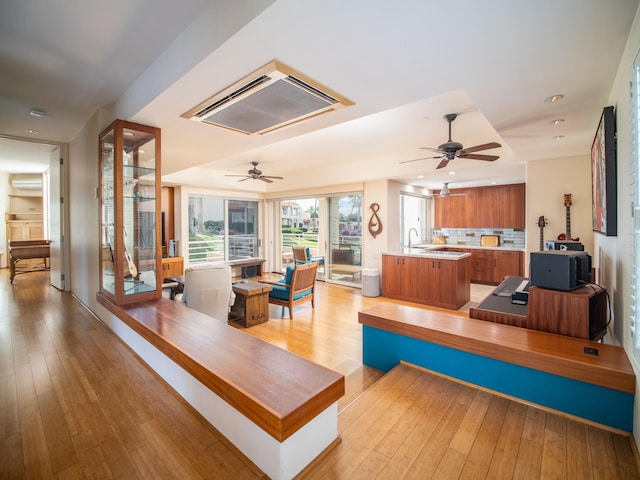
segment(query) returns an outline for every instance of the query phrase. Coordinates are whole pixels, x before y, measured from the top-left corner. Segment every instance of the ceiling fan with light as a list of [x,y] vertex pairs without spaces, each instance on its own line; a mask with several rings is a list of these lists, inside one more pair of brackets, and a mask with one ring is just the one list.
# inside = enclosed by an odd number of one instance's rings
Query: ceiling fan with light
[[249,179],[260,180],[267,183],[273,183],[273,179],[281,180],[285,179],[283,177],[275,176],[268,176],[262,175],[262,171],[257,168],[259,162],[252,162],[253,168],[248,171],[246,175],[224,175],[230,177],[242,177],[239,182],[245,181]]
[[500,143],[492,142],[467,148],[464,148],[461,143],[452,141],[451,128],[452,122],[457,118],[457,114],[452,113],[444,116],[449,125],[449,138],[447,142],[442,144],[437,148],[421,147],[423,149],[433,151],[439,154],[432,157],[426,157],[400,162],[405,163],[432,158],[442,158],[441,162],[438,164],[437,169],[444,168],[448,163],[456,158],[479,160],[488,161],[496,161],[500,156],[493,155],[475,154],[475,152],[501,147]]

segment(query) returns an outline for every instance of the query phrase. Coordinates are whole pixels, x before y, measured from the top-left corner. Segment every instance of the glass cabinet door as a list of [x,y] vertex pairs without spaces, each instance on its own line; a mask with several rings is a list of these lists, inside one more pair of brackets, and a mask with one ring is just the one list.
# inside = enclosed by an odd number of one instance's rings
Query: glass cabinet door
[[101,291],[118,304],[161,297],[160,275],[161,255],[159,238],[160,232],[159,189],[160,129],[117,120],[100,135],[101,217]]

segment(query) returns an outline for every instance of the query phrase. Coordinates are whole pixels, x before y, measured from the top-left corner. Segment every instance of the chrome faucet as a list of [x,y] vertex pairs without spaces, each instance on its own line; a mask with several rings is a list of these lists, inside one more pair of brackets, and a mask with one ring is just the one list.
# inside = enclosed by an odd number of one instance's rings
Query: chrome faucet
[[415,232],[417,238],[419,239],[419,234],[416,228],[412,227],[409,229],[408,236],[408,248],[411,248],[411,233],[412,231]]

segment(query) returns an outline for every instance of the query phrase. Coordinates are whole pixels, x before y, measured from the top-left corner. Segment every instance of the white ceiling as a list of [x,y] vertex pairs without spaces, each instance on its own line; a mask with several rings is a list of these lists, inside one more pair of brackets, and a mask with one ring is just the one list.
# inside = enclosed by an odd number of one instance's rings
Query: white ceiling
[[[99,8],[85,0],[68,0],[61,4],[39,0],[0,3],[0,135],[35,138],[52,142],[70,142],[97,108],[110,106],[115,115],[162,128],[164,182],[272,193],[385,178],[437,188],[444,180],[465,186],[524,180],[526,162],[588,154],[600,114],[605,106],[639,0],[551,0],[523,1],[427,0],[373,1],[225,0],[116,0]],[[249,136],[186,120],[179,115],[275,58],[353,101],[355,105],[261,136]],[[457,159],[448,168],[436,171],[437,158],[402,164],[398,162],[430,155],[419,147],[435,147],[449,139],[444,114],[461,114],[453,124],[452,139],[469,146],[495,141],[504,146],[485,153],[501,155],[494,163]],[[238,182],[223,175],[245,173],[256,160],[265,174],[287,177],[272,184],[255,181]],[[0,142],[0,171],[21,161]],[[543,99],[556,93],[566,96],[558,103],[545,103]],[[31,107],[47,111],[45,118],[29,117]],[[559,117],[566,121],[554,127],[550,122]]]

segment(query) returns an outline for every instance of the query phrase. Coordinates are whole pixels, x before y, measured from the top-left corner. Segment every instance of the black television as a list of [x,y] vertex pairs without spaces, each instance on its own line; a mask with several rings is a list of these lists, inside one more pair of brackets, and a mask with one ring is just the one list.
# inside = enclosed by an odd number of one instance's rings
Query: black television
[[567,291],[573,290],[581,287],[591,282],[592,259],[588,253],[583,251],[559,250],[550,250],[552,251],[531,252],[530,257],[530,285],[545,288]]

